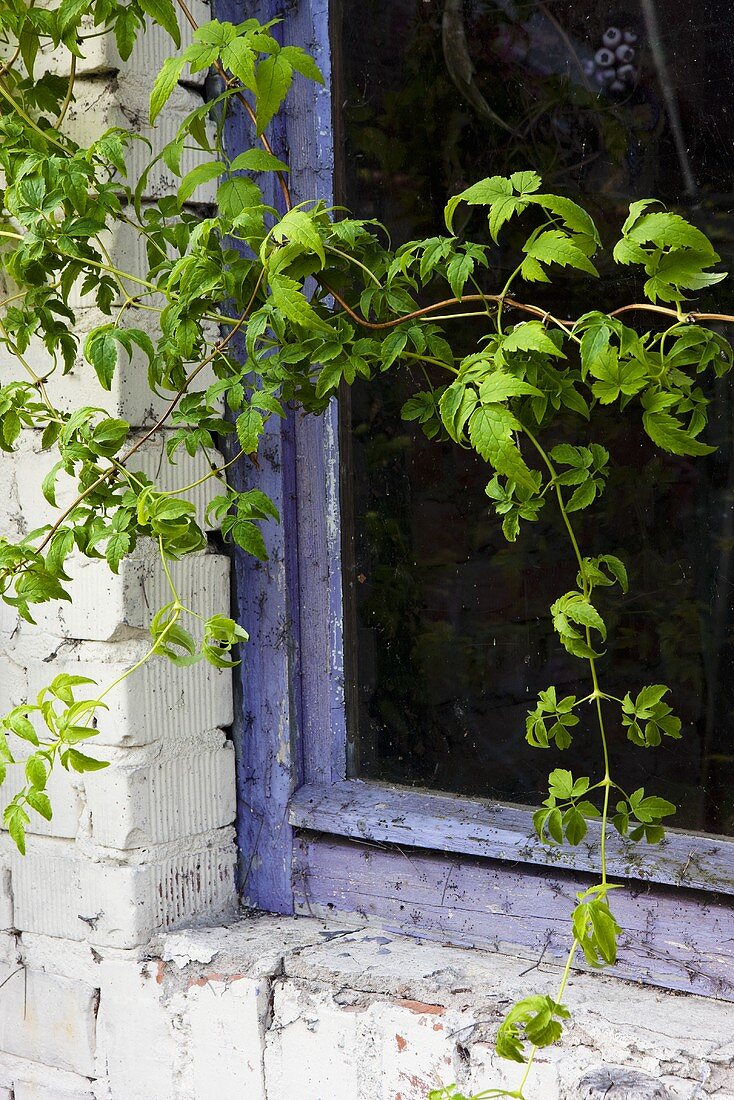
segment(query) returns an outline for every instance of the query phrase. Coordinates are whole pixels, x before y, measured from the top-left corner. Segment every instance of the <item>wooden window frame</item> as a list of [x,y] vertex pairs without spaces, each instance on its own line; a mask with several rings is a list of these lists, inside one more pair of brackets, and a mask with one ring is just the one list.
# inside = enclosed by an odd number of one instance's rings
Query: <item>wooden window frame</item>
[[[426,938],[550,959],[566,955],[569,909],[574,893],[586,887],[598,865],[598,826],[578,848],[542,846],[535,836],[527,807],[348,779],[340,515],[340,452],[337,402],[321,419],[297,414],[270,421],[258,471],[237,469],[234,480],[266,491],[281,512],[281,524],[266,529],[269,562],[260,563],[236,549],[234,596],[238,618],[251,633],[237,677],[237,714],[233,733],[237,757],[238,809],[237,828],[242,899],[246,904],[274,912],[373,920],[392,930]],[[616,837],[609,846],[610,869],[627,888],[615,896],[615,909],[625,930],[616,974],[650,983],[734,1000],[734,839],[670,830],[664,843],[641,854],[636,845]],[[285,41],[312,49],[326,78],[322,88],[296,78],[276,136],[277,152],[286,154],[295,201],[317,198],[333,201],[334,164],[328,0],[301,0],[286,10],[279,32]],[[243,9],[242,0],[217,0],[216,16],[236,22],[252,14],[264,20],[283,13],[276,0],[259,0]],[[251,143],[247,120],[233,116],[226,138],[234,154]]]

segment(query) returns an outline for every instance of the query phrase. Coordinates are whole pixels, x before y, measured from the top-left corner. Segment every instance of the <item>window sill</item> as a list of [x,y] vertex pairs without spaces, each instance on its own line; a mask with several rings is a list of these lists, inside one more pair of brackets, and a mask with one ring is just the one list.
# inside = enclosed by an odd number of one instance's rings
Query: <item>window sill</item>
[[[528,808],[358,780],[349,780],[329,785],[312,784],[301,787],[290,800],[289,821],[295,827],[338,836],[491,859],[591,873],[598,869],[599,826],[592,821],[586,839],[578,847],[542,845],[534,835]],[[607,844],[609,873],[616,877],[708,891],[728,895],[734,894],[734,838],[670,830],[661,845],[641,847],[614,834]]]

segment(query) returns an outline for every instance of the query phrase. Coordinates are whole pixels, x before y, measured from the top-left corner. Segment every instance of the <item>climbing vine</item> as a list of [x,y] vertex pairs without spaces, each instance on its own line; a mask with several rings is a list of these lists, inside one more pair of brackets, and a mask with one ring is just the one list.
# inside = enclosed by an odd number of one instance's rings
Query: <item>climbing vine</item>
[[[605,625],[597,600],[599,589],[628,590],[626,563],[603,548],[579,545],[574,514],[597,505],[608,478],[610,453],[593,438],[596,412],[603,406],[638,420],[656,448],[678,455],[706,455],[707,401],[699,379],[731,370],[734,350],[712,325],[734,317],[697,312],[690,296],[724,279],[713,247],[703,232],[650,198],[633,203],[612,250],[613,262],[642,272],[644,299],[605,313],[594,308],[597,255],[608,248],[588,213],[568,197],[548,193],[531,169],[481,180],[450,200],[445,211],[446,233],[392,248],[380,225],[334,210],[312,195],[294,203],[283,163],[266,136],[294,80],[323,80],[314,60],[297,45],[283,45],[276,22],[196,23],[182,0],[177,2],[192,34],[184,49],[172,0],[69,0],[43,7],[7,0],[0,15],[0,166],[2,170],[1,258],[7,290],[0,315],[3,372],[0,390],[0,448],[11,453],[29,428],[41,431],[41,447],[54,457],[41,489],[56,518],[16,541],[0,538],[0,593],[28,624],[37,605],[69,597],[69,556],[104,559],[114,574],[143,538],[157,546],[171,598],[151,619],[149,649],[124,677],[154,659],[228,667],[247,631],[224,613],[204,619],[176,591],[169,563],[207,546],[191,493],[205,480],[219,484],[205,518],[256,559],[267,556],[260,525],[278,521],[277,509],[259,488],[237,492],[225,481],[227,465],[250,462],[254,470],[267,421],[295,408],[318,416],[343,384],[418,367],[420,381],[401,412],[431,438],[473,449],[488,464],[487,498],[510,542],[547,507],[556,509],[578,575],[571,591],[551,594],[550,614],[559,643],[588,670],[588,694],[578,697],[547,687],[526,719],[526,739],[535,749],[573,752],[573,738],[597,738],[599,769],[593,776],[556,766],[533,824],[541,843],[579,845],[593,820],[600,836],[598,882],[579,895],[571,916],[569,953],[557,991],[530,995],[510,1009],[496,1036],[498,1054],[526,1065],[517,1090],[488,1089],[480,1097],[522,1097],[536,1051],[558,1040],[569,1012],[562,998],[577,954],[595,969],[615,963],[619,933],[605,851],[611,829],[641,844],[658,844],[676,807],[650,790],[623,790],[609,767],[608,728],[624,729],[632,751],[655,749],[683,734],[666,685],[634,683],[622,698],[604,690]],[[215,94],[183,118],[176,135],[135,179],[127,175],[136,133],[113,127],[84,147],[66,133],[78,61],[91,38],[111,34],[124,60],[151,20],[168,32],[176,48],[151,86],[150,119],[154,123],[186,73],[215,72]],[[46,782],[55,765],[85,773],[106,765],[87,745],[105,720],[106,698],[116,685],[65,674],[0,719],[0,779],[24,771],[4,812],[4,824],[22,853],[31,813],[52,817]],[[141,430],[93,405],[64,411],[53,402],[53,384],[83,357],[106,392],[136,355],[146,359],[150,391],[166,405],[153,426]],[[136,467],[135,457],[156,435],[163,435],[169,462],[182,450],[205,459],[207,472],[192,485],[168,491]],[[588,283],[589,310],[576,318],[559,317],[526,300],[529,285],[550,282],[563,269]],[[146,273],[117,268],[109,249],[109,232],[123,226],[145,243]],[[511,276],[495,286],[495,245],[509,222],[526,231]],[[235,104],[251,121],[252,147],[231,158],[222,139],[228,113]],[[476,243],[453,231],[455,214],[462,204],[486,210],[490,243]],[[456,354],[452,322],[466,316],[485,317],[484,332],[469,355]],[[179,182],[175,192],[147,202],[146,181],[157,161]],[[83,338],[78,333],[81,298],[106,317]],[[258,180],[275,172],[281,195],[280,210],[267,203]],[[238,442],[234,459],[217,467],[216,440],[231,433]],[[44,61],[51,49],[66,55],[65,77],[50,73]],[[57,504],[57,484],[72,479],[77,489],[70,504]],[[39,375],[29,350],[41,340],[49,366]],[[215,201],[203,208],[197,188],[215,186]],[[430,1096],[465,1100],[452,1085]]]

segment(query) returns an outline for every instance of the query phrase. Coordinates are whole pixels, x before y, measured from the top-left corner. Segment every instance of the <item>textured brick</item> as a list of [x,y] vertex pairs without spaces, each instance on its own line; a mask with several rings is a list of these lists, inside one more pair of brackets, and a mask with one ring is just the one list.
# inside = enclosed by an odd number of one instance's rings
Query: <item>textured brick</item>
[[[91,37],[82,44],[83,57],[77,61],[77,74],[90,75],[120,70],[146,75],[151,80],[165,58],[177,49],[170,36],[157,25],[147,25],[145,32],[140,34],[129,57],[124,61],[120,58],[113,35]],[[52,50],[46,49],[41,52],[42,59],[39,63],[46,71],[61,75],[68,75],[71,55],[64,49]],[[211,19],[210,6],[198,0],[189,0],[187,5],[199,25]],[[192,32],[188,22],[175,4],[181,33],[181,48],[185,48],[192,39]],[[187,66],[182,77],[188,83],[203,84],[207,72],[191,74]],[[83,30],[93,33],[95,29],[91,17],[86,17],[82,24]]]
[[[94,1100],[94,1094],[88,1089],[71,1089],[55,1084],[44,1084],[39,1082],[15,1081],[12,1100]],[[0,1100],[2,1100],[2,1096],[0,1092]]]
[[146,853],[148,861],[137,863],[104,862],[75,855],[73,846],[61,849],[58,841],[29,837],[28,856],[10,855],[15,925],[19,930],[127,949],[144,943],[156,932],[176,927],[204,916],[213,919],[231,910],[234,904],[234,872],[235,852],[231,830],[225,829],[196,839],[178,851],[156,850]]
[[[165,657],[153,657],[133,674],[124,679],[105,696],[107,710],[98,711],[96,739],[88,744],[89,752],[96,753],[98,746],[140,746],[162,741],[192,742],[206,729],[228,726],[232,721],[232,681],[230,670],[215,670],[203,662],[187,667],[173,666]],[[93,643],[59,642],[46,636],[30,635],[12,653],[13,660],[26,668],[28,692],[31,697],[61,672],[89,677],[94,683],[78,689],[78,698],[93,697],[98,690],[105,690],[148,652],[149,642],[144,639],[135,642]]]
[[235,815],[235,779],[233,747],[228,743],[217,749],[177,755],[169,759],[136,768],[112,767],[93,777],[86,785],[87,804],[91,817],[91,836],[96,843],[115,848],[128,849],[163,843],[218,828],[232,823]]
[[268,1009],[269,982],[253,981],[244,974],[220,979],[202,977],[192,984],[186,994],[185,1018],[189,1033],[188,1052],[192,1065],[193,1100],[244,1100],[266,1100],[262,1061],[263,1031]]
[[[51,634],[79,640],[111,641],[129,635],[131,631],[148,630],[153,614],[171,600],[171,593],[161,562],[157,546],[150,540],[140,540],[133,556],[124,560],[117,575],[112,574],[105,561],[74,555],[68,559],[65,568],[71,579],[67,587],[72,599],[71,603],[63,601],[40,605],[33,613],[40,628]],[[229,584],[229,558],[222,555],[202,553],[188,556],[181,561],[169,563],[169,570],[182,603],[204,616],[228,612],[230,599]],[[196,635],[199,623],[188,616],[183,624]]]
[[[75,85],[75,95],[64,125],[65,132],[84,148],[111,127],[120,127],[143,137],[151,145],[138,141],[130,142],[126,154],[127,178],[134,187],[150,162],[164,146],[175,140],[180,126],[188,114],[203,102],[199,93],[180,86],[174,89],[165,110],[151,127],[148,115],[148,105],[153,73],[142,74],[128,71],[126,67],[119,75],[90,80],[78,80]],[[154,199],[175,192],[180,181],[166,166],[162,160],[158,160],[147,174],[143,198]],[[210,155],[193,148],[189,142],[181,158],[181,173],[185,174],[198,164],[210,159]],[[198,187],[190,201],[206,203],[214,201],[216,181]],[[140,267],[123,269],[135,274],[144,269]]]
[[[147,380],[148,363],[145,354],[135,344],[130,360],[125,351],[120,349],[118,366],[112,378],[109,391],[102,389],[93,367],[84,359],[84,343],[89,332],[98,327],[110,323],[110,317],[95,308],[84,307],[77,309],[75,331],[78,338],[78,352],[73,366],[68,373],[62,373],[38,337],[33,337],[24,355],[26,362],[37,375],[47,378],[46,390],[55,407],[66,413],[85,405],[104,409],[109,415],[118,417],[135,426],[143,426],[155,422],[167,407],[174,392],[163,391],[160,397],[150,389]],[[157,314],[132,308],[125,311],[121,319],[121,326],[143,330],[156,345],[160,334]],[[13,381],[27,381],[29,376],[14,357],[2,355],[0,359],[0,385]],[[215,378],[211,368],[205,368],[192,384],[191,392],[205,391]],[[217,340],[217,326],[209,323],[206,327],[207,339]]]
[[[39,434],[30,431],[24,433],[12,455],[3,456],[3,495],[0,501],[0,536],[18,538],[35,528],[54,521],[60,513],[43,498],[40,487],[43,478],[55,463],[55,451],[41,451]],[[128,467],[132,472],[141,471],[148,475],[161,491],[173,491],[196,481],[211,471],[206,458],[201,454],[192,459],[183,448],[176,453],[174,465],[168,462],[165,454],[166,432],[161,432],[144,443],[129,461]],[[217,478],[210,478],[185,494],[196,504],[200,523],[204,524],[204,511],[208,502],[220,492],[220,484]],[[71,504],[78,493],[78,485],[74,479],[61,472],[57,481],[56,499],[59,509]],[[210,456],[219,466],[224,460],[220,453],[215,451]],[[128,441],[132,446],[142,436],[132,433]]]

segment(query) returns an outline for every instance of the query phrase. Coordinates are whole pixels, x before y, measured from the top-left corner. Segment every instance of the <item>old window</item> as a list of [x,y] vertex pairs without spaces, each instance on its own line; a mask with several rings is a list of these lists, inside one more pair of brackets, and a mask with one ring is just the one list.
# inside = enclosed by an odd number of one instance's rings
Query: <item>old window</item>
[[[554,952],[557,917],[591,865],[588,847],[548,852],[532,839],[528,812],[548,771],[548,757],[527,750],[522,737],[526,701],[549,682],[575,677],[550,637],[546,617],[549,594],[566,584],[553,517],[516,547],[505,544],[484,498],[485,473],[454,448],[427,447],[400,420],[401,384],[392,374],[387,386],[354,392],[322,422],[300,418],[273,428],[263,482],[284,515],[265,568],[241,561],[237,591],[244,622],[261,624],[244,656],[238,732],[242,876],[245,899],[269,909],[373,915],[395,928],[459,942]],[[731,213],[730,69],[734,49],[722,0],[691,5],[640,0],[626,6],[559,0],[341,0],[330,5],[302,3],[284,19],[284,38],[316,45],[328,88],[296,93],[282,134],[298,199],[331,196],[385,222],[399,239],[438,230],[445,197],[479,177],[533,165],[554,189],[582,194],[609,235],[630,199],[655,194],[681,207],[713,237],[730,266],[734,247]],[[734,513],[730,387],[721,385],[710,433],[720,450],[708,462],[659,459],[632,430],[608,423],[607,442],[619,469],[605,505],[590,517],[584,538],[605,537],[633,566],[632,597],[616,609],[614,663],[623,684],[659,678],[674,683],[689,733],[675,750],[638,759],[661,793],[691,799],[691,813],[646,866],[656,891],[639,883],[633,854],[616,844],[614,871],[631,882],[618,903],[631,930],[618,971],[683,988],[733,995],[727,907],[709,891],[734,892],[731,843],[722,835],[734,831],[731,668]],[[583,307],[571,282],[559,292],[571,316]],[[257,15],[276,15],[275,5],[262,0]],[[477,339],[471,322],[464,322],[467,343]],[[634,287],[619,287],[620,302],[634,294]]]

